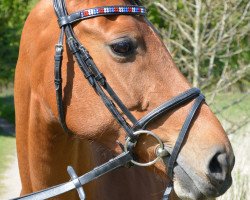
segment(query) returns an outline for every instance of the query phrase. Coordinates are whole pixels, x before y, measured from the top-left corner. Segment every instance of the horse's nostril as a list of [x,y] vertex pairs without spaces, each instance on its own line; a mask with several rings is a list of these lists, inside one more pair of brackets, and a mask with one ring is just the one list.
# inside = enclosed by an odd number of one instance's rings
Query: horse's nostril
[[209,164],[209,169],[210,173],[220,173],[222,172],[222,168],[219,161],[218,160],[219,153],[216,153],[218,154],[214,154],[216,155],[214,156]]
[[209,155],[206,166],[207,172],[206,174],[211,184],[215,187],[218,194],[222,194],[231,186],[232,182],[231,172],[233,168],[234,164],[234,156],[233,151],[229,150],[227,152],[225,147],[221,145],[220,145],[212,147]]
[[217,185],[217,184],[221,184],[223,182],[227,179],[228,172],[230,168],[231,168],[229,162],[228,164],[227,154],[225,153],[216,153],[212,158],[209,163],[208,168],[209,175],[210,179],[213,183]]

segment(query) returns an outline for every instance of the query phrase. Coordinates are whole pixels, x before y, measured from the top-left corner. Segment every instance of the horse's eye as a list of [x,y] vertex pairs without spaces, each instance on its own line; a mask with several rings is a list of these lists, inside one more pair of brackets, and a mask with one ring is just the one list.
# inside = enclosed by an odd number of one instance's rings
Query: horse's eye
[[122,40],[124,41],[120,41],[110,45],[111,48],[113,52],[114,53],[120,56],[126,56],[132,54],[134,50],[134,46],[132,41],[130,40]]

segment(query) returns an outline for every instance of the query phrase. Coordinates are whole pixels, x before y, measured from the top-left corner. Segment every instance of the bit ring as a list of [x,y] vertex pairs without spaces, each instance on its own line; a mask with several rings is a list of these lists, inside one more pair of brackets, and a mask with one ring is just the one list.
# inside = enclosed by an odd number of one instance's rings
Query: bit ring
[[[156,163],[162,157],[166,155],[166,153],[159,153],[157,152],[162,152],[167,151],[164,149],[164,145],[160,138],[154,133],[152,131],[144,130],[140,130],[135,132],[134,133],[135,136],[139,136],[143,134],[145,134],[149,135],[153,137],[157,140],[158,144],[158,146],[156,152],[155,152],[157,157],[153,160],[149,162],[145,163],[141,163],[134,160],[131,160],[131,161],[134,165],[146,167],[144,166],[150,166]],[[127,138],[124,147],[124,151],[126,152],[130,151],[128,149],[129,145],[131,142],[131,138]],[[133,147],[137,146],[136,145],[136,143],[135,143]]]

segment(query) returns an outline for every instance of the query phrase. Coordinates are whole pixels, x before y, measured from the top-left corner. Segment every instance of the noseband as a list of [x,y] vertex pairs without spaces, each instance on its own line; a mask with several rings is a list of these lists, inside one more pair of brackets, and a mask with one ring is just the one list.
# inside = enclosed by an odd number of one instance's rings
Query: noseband
[[[54,8],[58,19],[58,23],[61,30],[59,41],[55,49],[55,81],[57,105],[58,109],[59,120],[63,128],[66,132],[70,132],[66,124],[62,100],[62,79],[61,75],[63,47],[64,36],[66,36],[66,40],[70,50],[78,64],[83,74],[91,86],[100,97],[107,108],[119,124],[125,131],[127,135],[125,144],[122,147],[125,152],[89,172],[79,177],[76,174],[72,167],[68,167],[68,172],[72,181],[21,197],[15,199],[47,199],[64,193],[77,188],[80,199],[85,199],[85,194],[82,187],[85,184],[117,168],[130,164],[141,166],[150,166],[162,158],[167,166],[167,172],[170,179],[173,180],[173,172],[176,161],[182,145],[195,115],[204,100],[204,96],[201,94],[200,90],[196,88],[192,88],[164,103],[150,112],[139,120],[137,120],[124,104],[113,90],[102,73],[98,69],[88,52],[80,42],[75,35],[72,26],[73,23],[91,18],[100,16],[119,15],[134,15],[146,17],[146,9],[136,3],[130,6],[109,6],[86,9],[72,14],[68,14],[64,0],[54,0]],[[146,130],[147,125],[170,111],[179,107],[195,99],[194,103],[183,125],[173,149],[170,154],[164,146],[164,144],[157,135],[150,131]],[[135,148],[138,138],[143,134],[149,135],[156,139],[159,144],[156,150],[156,159],[147,163],[140,163],[134,160],[133,149]],[[167,200],[173,187],[172,182],[165,191],[163,199]],[[125,120],[124,115],[126,116],[129,122]]]

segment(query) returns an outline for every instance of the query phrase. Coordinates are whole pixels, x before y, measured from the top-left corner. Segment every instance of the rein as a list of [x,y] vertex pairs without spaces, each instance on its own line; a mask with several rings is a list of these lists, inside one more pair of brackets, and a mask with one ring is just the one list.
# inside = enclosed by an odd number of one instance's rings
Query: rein
[[[65,37],[70,50],[78,64],[84,76],[88,81],[90,85],[100,97],[107,108],[119,124],[125,131],[127,135],[124,146],[120,144],[124,150],[124,152],[100,166],[96,167],[91,171],[79,177],[77,175],[72,167],[68,166],[68,172],[71,178],[71,181],[15,199],[27,200],[34,199],[38,200],[47,199],[67,192],[71,190],[76,189],[81,200],[85,199],[86,197],[82,186],[91,181],[99,177],[120,167],[125,167],[131,164],[141,166],[150,166],[162,158],[167,167],[168,175],[173,181],[174,166],[183,143],[195,115],[205,98],[197,88],[192,88],[164,103],[150,112],[139,120],[137,120],[120,99],[108,83],[104,75],[98,69],[88,52],[80,42],[75,35],[72,26],[73,23],[91,18],[100,16],[119,15],[134,15],[146,17],[146,9],[138,4],[127,6],[110,6],[91,8],[76,12],[72,14],[68,14],[64,0],[54,0],[54,8],[58,19],[58,23],[61,31],[58,43],[55,48],[55,66],[54,70],[56,95],[59,119],[61,125],[66,132],[70,133],[65,121],[65,116],[63,108],[62,93],[62,79],[61,72],[62,66],[64,37]],[[168,152],[160,138],[151,131],[146,130],[147,124],[157,119],[168,112],[179,107],[184,104],[195,99],[194,103],[182,127],[172,152]],[[137,143],[138,137],[143,134],[147,134],[155,138],[159,144],[156,150],[156,159],[147,163],[140,163],[133,159],[133,150]],[[163,199],[168,200],[174,184],[172,182],[165,191]],[[124,115],[129,119],[130,123],[125,120]]]

